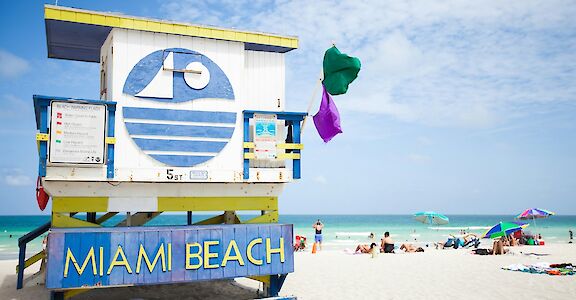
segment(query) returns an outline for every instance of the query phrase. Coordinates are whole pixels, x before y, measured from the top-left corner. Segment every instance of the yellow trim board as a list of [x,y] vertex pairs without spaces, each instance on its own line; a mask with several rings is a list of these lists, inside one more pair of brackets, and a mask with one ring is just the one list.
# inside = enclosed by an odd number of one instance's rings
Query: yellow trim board
[[36,136],[36,140],[39,141],[48,141],[49,139],[49,134],[41,133],[37,133]]
[[277,144],[277,149],[296,149],[300,150],[304,149],[304,145],[303,144],[295,143],[279,143],[281,144]]
[[71,8],[59,6],[44,5],[45,20],[54,20],[111,27],[172,34],[191,36],[241,42],[284,47],[294,49],[298,48],[298,38],[293,36],[284,36],[265,33],[244,31],[207,26],[152,19],[109,13]]
[[52,200],[52,212],[56,213],[57,212],[108,212],[108,197],[54,197]]
[[158,211],[215,211],[238,210],[278,210],[278,202],[277,197],[158,197]]

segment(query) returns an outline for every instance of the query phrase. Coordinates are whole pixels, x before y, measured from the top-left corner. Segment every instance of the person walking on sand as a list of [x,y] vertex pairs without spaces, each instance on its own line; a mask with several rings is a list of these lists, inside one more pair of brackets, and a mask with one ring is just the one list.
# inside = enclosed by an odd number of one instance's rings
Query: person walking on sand
[[318,250],[322,250],[322,230],[324,226],[320,220],[319,218],[316,223],[312,226],[315,230],[315,244],[317,244],[318,248]]
[[573,237],[573,232],[570,228],[569,233],[569,240],[570,238],[569,243],[572,243]]

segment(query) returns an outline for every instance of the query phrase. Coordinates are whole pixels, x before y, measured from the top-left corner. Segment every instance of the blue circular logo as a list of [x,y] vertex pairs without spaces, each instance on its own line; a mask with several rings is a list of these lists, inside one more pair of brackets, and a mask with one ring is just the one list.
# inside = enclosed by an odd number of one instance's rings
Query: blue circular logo
[[[235,129],[236,112],[231,104],[231,111],[176,109],[172,107],[159,108],[124,106],[122,111],[127,131],[137,146],[148,155],[158,161],[170,166],[189,167],[205,162],[216,156],[228,143]],[[134,66],[127,78],[123,88],[124,93],[146,101],[154,101],[160,103],[180,103],[202,99],[221,99],[234,100],[234,93],[228,78],[218,65],[202,54],[187,49],[177,48],[170,48],[153,52],[142,59]]]

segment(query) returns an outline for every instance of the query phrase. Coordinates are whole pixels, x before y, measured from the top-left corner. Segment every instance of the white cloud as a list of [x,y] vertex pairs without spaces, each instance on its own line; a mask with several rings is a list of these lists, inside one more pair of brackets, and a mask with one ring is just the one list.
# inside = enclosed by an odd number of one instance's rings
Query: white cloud
[[5,175],[3,179],[3,180],[6,185],[13,186],[24,186],[31,185],[33,182],[31,177],[24,175]]
[[19,76],[25,73],[29,68],[29,63],[25,60],[11,53],[4,50],[0,49],[0,78],[14,78]]
[[227,1],[217,4],[210,1],[173,1],[162,5],[161,10],[169,19],[277,33],[299,35],[301,48],[287,55],[288,99],[295,99],[292,107],[305,108],[321,65],[322,52],[334,41],[343,52],[360,57],[363,67],[357,80],[353,83],[348,94],[335,99],[342,113],[359,112],[363,114],[392,116],[400,120],[437,126],[492,127],[512,119],[535,114],[539,105],[557,105],[575,101],[576,89],[576,37],[573,33],[576,29],[576,6],[569,1],[397,1]]
[[429,156],[421,154],[413,153],[409,154],[408,153],[407,158],[411,161],[417,163],[425,163],[430,161],[431,159]]
[[327,184],[328,182],[327,178],[326,177],[322,175],[318,175],[313,178],[313,182],[314,181],[321,184]]

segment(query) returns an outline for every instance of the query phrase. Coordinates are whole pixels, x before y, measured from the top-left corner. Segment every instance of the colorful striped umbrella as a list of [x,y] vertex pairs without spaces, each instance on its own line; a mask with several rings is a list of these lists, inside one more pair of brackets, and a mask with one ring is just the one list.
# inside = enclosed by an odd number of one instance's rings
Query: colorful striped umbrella
[[531,208],[524,211],[515,218],[522,220],[531,219],[542,218],[546,218],[550,216],[555,215],[555,213],[547,210],[535,208]]
[[431,211],[426,211],[424,212],[419,212],[415,214],[414,215],[414,219],[420,222],[427,224],[429,224],[444,225],[449,223],[449,218],[441,214]]
[[495,225],[484,233],[481,238],[496,238],[509,235],[515,232],[524,229],[530,225],[526,223],[512,222],[500,222]]
[[531,219],[534,223],[534,226],[536,226],[536,222],[535,220],[539,218],[546,218],[550,216],[555,215],[555,213],[547,210],[535,208],[531,208],[524,211],[516,217],[516,219],[525,220]]

